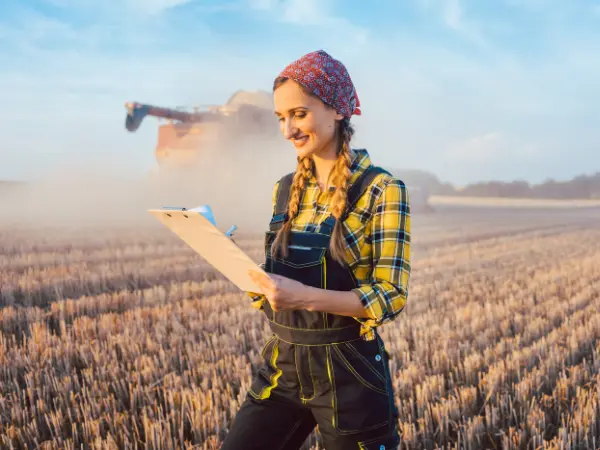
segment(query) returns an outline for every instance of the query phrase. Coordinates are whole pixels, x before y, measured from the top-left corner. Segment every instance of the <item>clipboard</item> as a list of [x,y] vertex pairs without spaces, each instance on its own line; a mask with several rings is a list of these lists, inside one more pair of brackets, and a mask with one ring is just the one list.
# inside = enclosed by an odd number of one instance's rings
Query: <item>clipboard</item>
[[257,293],[262,293],[261,288],[248,276],[248,270],[253,269],[260,273],[268,274],[234,243],[228,235],[217,229],[209,207],[202,207],[188,210],[184,208],[164,207],[147,211],[173,232],[216,269],[243,291]]

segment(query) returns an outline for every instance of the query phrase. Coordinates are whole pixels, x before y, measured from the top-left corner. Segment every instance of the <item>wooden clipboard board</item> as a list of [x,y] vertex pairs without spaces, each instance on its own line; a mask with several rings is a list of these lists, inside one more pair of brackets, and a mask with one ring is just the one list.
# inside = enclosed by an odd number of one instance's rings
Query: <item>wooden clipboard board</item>
[[262,293],[260,287],[247,275],[250,268],[262,273],[267,273],[235,244],[229,237],[219,230],[200,212],[182,209],[166,209],[162,208],[147,210],[156,218],[178,236],[210,264],[243,291],[247,292]]

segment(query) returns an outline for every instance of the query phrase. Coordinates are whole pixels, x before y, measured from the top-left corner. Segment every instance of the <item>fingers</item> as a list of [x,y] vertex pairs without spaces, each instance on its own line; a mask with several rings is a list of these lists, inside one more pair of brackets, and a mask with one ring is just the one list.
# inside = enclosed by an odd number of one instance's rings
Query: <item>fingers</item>
[[274,311],[280,310],[281,303],[280,294],[278,290],[278,277],[272,274],[266,275],[250,269],[249,275],[254,282],[260,287],[262,292],[266,297]]
[[263,293],[267,293],[264,291],[271,289],[272,287],[272,283],[271,279],[263,274],[257,272],[250,269],[249,274],[250,278],[260,287],[263,292]]
[[266,277],[262,274],[252,269],[248,272],[252,280],[258,283],[259,282],[264,281]]

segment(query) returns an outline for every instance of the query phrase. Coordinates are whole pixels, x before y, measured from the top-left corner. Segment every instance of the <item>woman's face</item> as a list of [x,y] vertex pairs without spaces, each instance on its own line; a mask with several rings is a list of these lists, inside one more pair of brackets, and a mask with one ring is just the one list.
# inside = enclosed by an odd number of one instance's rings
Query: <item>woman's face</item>
[[343,116],[314,96],[306,94],[300,85],[292,80],[287,80],[274,91],[274,111],[279,121],[282,134],[286,139],[290,140],[296,149],[297,154],[300,158],[313,155],[325,158],[336,158],[335,132],[337,127],[336,121],[341,120]]

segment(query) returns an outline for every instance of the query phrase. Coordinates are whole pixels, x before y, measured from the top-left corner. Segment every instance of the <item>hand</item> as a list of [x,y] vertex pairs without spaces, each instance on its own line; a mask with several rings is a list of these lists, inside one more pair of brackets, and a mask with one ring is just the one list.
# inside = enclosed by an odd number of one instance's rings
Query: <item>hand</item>
[[274,311],[278,311],[288,309],[305,309],[308,295],[309,286],[295,280],[275,274],[266,275],[250,269],[249,274],[253,281],[259,285],[263,294],[269,302]]

